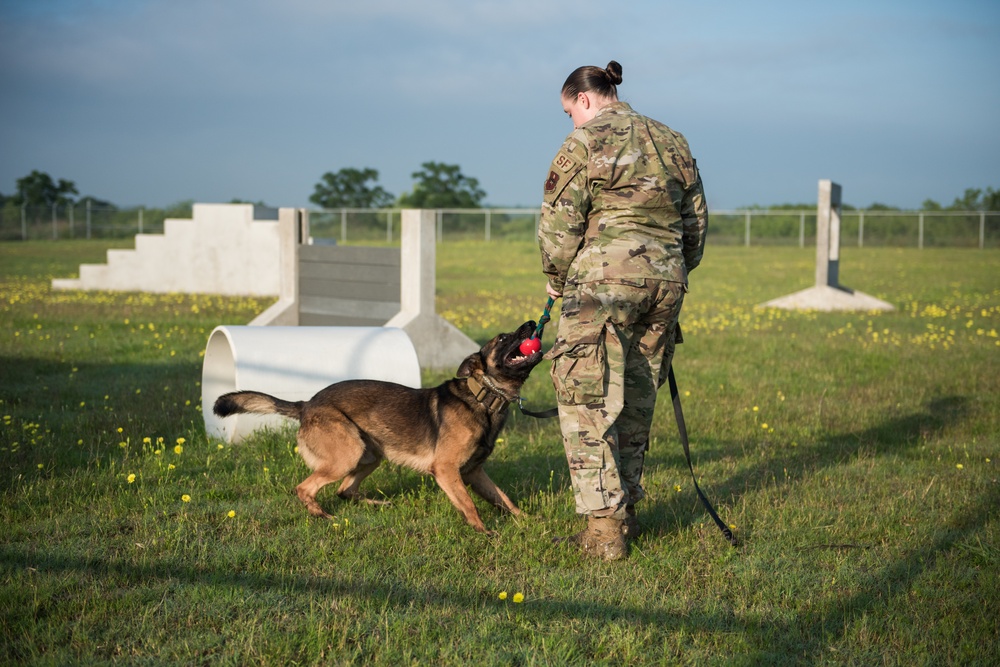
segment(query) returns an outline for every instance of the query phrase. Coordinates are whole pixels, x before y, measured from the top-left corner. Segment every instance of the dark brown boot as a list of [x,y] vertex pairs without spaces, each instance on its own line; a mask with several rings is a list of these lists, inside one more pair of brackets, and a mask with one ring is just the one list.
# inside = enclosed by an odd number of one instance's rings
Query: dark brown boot
[[588,516],[587,528],[581,532],[574,535],[556,540],[558,542],[565,541],[577,546],[587,555],[594,556],[606,561],[613,561],[625,558],[627,554],[627,547],[623,533],[624,520],[609,518],[600,518]]
[[622,527],[622,533],[626,540],[630,541],[634,540],[640,536],[642,529],[637,518],[635,507],[630,505],[626,507],[626,515]]

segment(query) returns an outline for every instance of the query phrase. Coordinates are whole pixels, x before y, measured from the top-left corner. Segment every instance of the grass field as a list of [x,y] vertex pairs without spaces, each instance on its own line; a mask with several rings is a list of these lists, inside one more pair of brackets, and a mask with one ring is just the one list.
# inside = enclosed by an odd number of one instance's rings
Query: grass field
[[[686,340],[675,359],[699,482],[744,544],[731,549],[697,502],[665,395],[658,405],[640,515],[645,531],[624,563],[591,562],[550,539],[577,529],[557,424],[514,415],[486,469],[530,516],[514,520],[478,503],[493,538],[469,530],[431,478],[386,465],[366,481],[367,492],[393,501],[382,508],[343,503],[329,487],[319,498],[336,520],[312,520],[290,491],[307,474],[288,433],[264,433],[233,447],[205,437],[200,406],[201,354],[214,325],[247,323],[268,301],[204,296],[50,292],[49,278],[73,276],[82,262],[101,261],[108,241],[0,243],[0,664],[207,664],[758,665],[763,664],[996,665],[1000,654],[1000,483],[1000,255],[990,250],[843,249],[841,281],[898,306],[893,313],[796,313],[759,309],[755,304],[811,285],[814,251],[791,248],[709,247],[681,315]],[[443,244],[438,251],[438,310],[477,340],[538,316],[545,297],[532,244]],[[524,395],[530,408],[549,407],[553,400],[545,365],[530,380]]]

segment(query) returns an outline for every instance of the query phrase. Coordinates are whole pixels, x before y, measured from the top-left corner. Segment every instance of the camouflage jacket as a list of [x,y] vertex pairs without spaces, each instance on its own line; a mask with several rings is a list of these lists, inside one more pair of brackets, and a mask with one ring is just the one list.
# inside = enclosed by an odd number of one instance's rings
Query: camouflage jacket
[[538,236],[544,271],[555,290],[563,291],[564,285],[598,281],[630,282],[653,278],[687,283],[687,274],[701,262],[708,223],[708,215],[701,179],[684,137],[662,124],[638,114],[627,103],[615,102],[601,109],[596,117],[570,133],[552,163],[545,186]]

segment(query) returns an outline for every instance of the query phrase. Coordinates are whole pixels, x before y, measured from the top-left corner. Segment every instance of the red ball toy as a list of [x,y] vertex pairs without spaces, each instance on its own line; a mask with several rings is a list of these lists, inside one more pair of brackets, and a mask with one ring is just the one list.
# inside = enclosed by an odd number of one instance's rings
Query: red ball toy
[[524,355],[529,356],[537,352],[541,349],[541,342],[540,338],[532,337],[523,341],[522,342],[519,347],[520,352]]

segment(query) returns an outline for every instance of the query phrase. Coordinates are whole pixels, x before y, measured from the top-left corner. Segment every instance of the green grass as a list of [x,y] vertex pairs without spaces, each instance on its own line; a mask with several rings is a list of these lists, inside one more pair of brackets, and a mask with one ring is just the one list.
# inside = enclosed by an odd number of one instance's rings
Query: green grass
[[[290,491],[307,474],[288,433],[263,433],[233,447],[206,439],[199,410],[201,354],[214,325],[245,323],[269,303],[252,299],[172,295],[52,293],[49,278],[74,276],[79,263],[101,261],[108,242],[0,243],[0,664],[520,664],[728,664],[993,665],[1000,654],[1000,542],[998,538],[1000,411],[1000,258],[995,251],[843,249],[840,269],[843,283],[898,305],[894,313],[785,313],[754,305],[811,285],[814,252],[792,248],[710,247],[681,315],[686,338],[675,361],[700,482],[744,544],[730,549],[699,505],[685,467],[666,395],[657,409],[640,518],[646,531],[624,563],[594,563],[549,539],[577,529],[557,425],[515,415],[486,468],[530,516],[514,520],[478,503],[493,538],[468,530],[432,479],[386,464],[365,483],[369,494],[383,494],[393,505],[381,508],[342,503],[329,488],[319,499],[337,519],[312,520]],[[532,244],[445,244],[438,251],[438,310],[479,341],[539,314],[545,297]],[[549,407],[553,399],[544,365],[531,378],[525,392],[529,407]],[[426,374],[425,385],[447,376]]]

